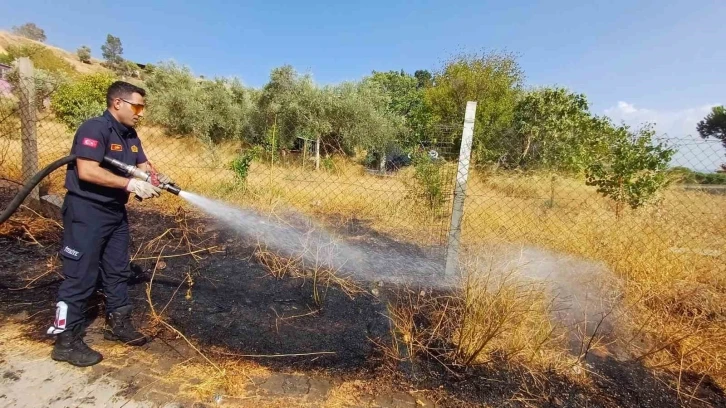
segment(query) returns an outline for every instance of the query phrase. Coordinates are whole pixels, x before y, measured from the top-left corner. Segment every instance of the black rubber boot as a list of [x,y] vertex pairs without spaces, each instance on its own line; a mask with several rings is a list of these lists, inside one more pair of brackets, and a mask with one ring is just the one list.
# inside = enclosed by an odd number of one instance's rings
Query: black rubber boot
[[84,332],[80,324],[71,329],[56,335],[55,345],[52,351],[51,356],[53,360],[67,362],[75,366],[82,367],[86,367],[94,365],[100,362],[103,358],[101,354],[87,346],[83,340]]
[[131,321],[131,315],[132,307],[128,305],[119,308],[107,315],[106,322],[106,327],[104,331],[104,338],[110,340],[119,341],[132,346],[140,346],[145,344],[148,340],[144,335],[135,330]]

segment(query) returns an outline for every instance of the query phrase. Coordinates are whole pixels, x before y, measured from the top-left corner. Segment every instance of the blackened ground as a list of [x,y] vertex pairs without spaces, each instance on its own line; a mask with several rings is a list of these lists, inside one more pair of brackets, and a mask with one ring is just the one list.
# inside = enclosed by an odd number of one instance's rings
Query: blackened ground
[[[416,365],[391,363],[382,359],[370,339],[388,340],[389,330],[385,303],[371,294],[360,294],[351,299],[335,286],[327,289],[320,309],[313,303],[310,279],[273,278],[253,257],[254,246],[223,229],[209,228],[210,220],[189,217],[182,212],[170,216],[134,207],[131,213],[134,252],[148,241],[173,228],[164,238],[165,254],[185,253],[189,248],[179,243],[185,235],[200,248],[213,246],[224,247],[223,253],[205,254],[197,261],[188,256],[168,258],[164,269],[157,269],[152,290],[152,299],[157,311],[164,309],[170,323],[220,358],[233,354],[255,355],[294,354],[329,352],[336,353],[279,358],[247,357],[281,371],[325,371],[337,377],[360,378],[381,389],[429,389],[438,395],[440,406],[533,406],[667,407],[672,406],[726,406],[723,390],[709,380],[685,372],[682,382],[701,383],[696,397],[707,402],[677,396],[666,384],[667,377],[661,380],[637,362],[622,362],[608,356],[596,356],[591,359],[591,385],[576,384],[555,373],[532,375],[524,369],[499,361],[453,374],[434,361],[419,360]],[[34,329],[28,336],[49,341],[44,333],[53,318],[55,294],[60,280],[58,262],[53,260],[59,246],[60,228],[50,226],[32,237],[40,243],[36,245],[21,224],[15,224],[0,235],[0,316],[22,313]],[[139,323],[148,322],[145,288],[156,260],[137,261],[138,277],[130,290]],[[407,245],[395,246],[395,241],[369,232],[374,239],[357,241],[373,245],[372,250],[381,251],[379,244],[385,241],[386,250],[409,251]],[[89,303],[90,315],[102,312],[102,302],[99,295]],[[51,271],[46,276],[31,283],[32,278]],[[358,228],[358,236],[367,234]]]

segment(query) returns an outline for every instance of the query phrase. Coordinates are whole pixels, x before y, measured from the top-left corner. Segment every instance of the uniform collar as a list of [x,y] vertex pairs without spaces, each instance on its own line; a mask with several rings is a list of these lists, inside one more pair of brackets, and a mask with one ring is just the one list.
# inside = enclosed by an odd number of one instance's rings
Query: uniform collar
[[102,115],[108,120],[110,125],[117,131],[120,136],[126,136],[130,133],[131,129],[121,123],[107,110]]

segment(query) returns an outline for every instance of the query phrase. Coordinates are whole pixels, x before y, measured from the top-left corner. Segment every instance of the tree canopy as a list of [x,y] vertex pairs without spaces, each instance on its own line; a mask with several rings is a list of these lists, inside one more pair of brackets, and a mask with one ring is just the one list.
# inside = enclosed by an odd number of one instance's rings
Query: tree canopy
[[37,41],[43,42],[47,39],[44,30],[37,26],[35,23],[30,22],[24,24],[20,26],[16,26],[12,27],[12,32],[17,35]]
[[715,106],[709,114],[701,121],[697,125],[697,130],[701,137],[705,139],[713,137],[720,140],[726,148],[726,107],[722,106]]

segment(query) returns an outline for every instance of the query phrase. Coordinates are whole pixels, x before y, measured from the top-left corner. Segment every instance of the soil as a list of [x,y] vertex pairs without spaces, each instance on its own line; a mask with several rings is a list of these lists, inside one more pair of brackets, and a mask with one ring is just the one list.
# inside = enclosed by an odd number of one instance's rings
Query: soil
[[[255,245],[203,218],[194,218],[183,212],[163,214],[134,205],[130,210],[134,253],[152,239],[172,228],[158,243],[166,245],[165,254],[188,253],[187,241],[201,249],[216,246],[215,253],[199,253],[200,259],[184,256],[164,259],[165,265],[157,264],[155,259],[143,259],[134,262],[135,277],[129,293],[135,306],[136,319],[142,326],[149,321],[146,288],[156,265],[152,295],[155,310],[162,310],[170,323],[219,360],[246,358],[286,375],[298,374],[321,375],[336,379],[359,379],[384,399],[370,401],[372,406],[409,406],[395,403],[397,391],[421,390],[439,406],[587,406],[620,407],[726,406],[724,392],[707,378],[685,376],[681,381],[702,382],[695,399],[681,398],[667,385],[668,373],[658,375],[634,361],[621,361],[607,354],[590,356],[587,367],[589,381],[575,382],[569,378],[553,373],[534,375],[501,359],[476,368],[451,372],[436,362],[420,359],[414,364],[398,364],[385,359],[372,340],[387,343],[391,332],[386,314],[386,298],[394,293],[389,284],[380,288],[376,282],[361,282],[364,292],[351,297],[337,286],[326,287],[320,307],[313,300],[313,287],[310,277],[276,279],[254,256]],[[21,315],[35,329],[26,336],[48,342],[45,330],[53,318],[55,294],[61,278],[56,255],[60,240],[60,229],[51,225],[29,237],[21,224],[15,223],[0,235],[0,317]],[[374,251],[422,251],[414,246],[400,243],[355,224],[356,241]],[[89,313],[93,316],[102,313],[102,295],[89,301]],[[54,271],[31,283],[29,279],[50,271]],[[8,202],[9,197],[0,197],[1,208]],[[298,354],[285,357],[269,357],[283,354]]]

